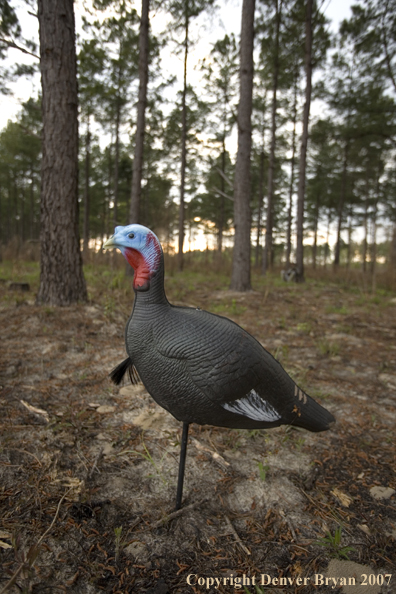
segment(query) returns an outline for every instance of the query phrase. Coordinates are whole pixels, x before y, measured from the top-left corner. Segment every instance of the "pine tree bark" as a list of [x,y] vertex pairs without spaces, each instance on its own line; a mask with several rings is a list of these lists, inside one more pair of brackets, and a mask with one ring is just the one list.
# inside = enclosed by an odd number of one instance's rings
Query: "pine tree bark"
[[331,211],[329,208],[328,212],[327,221],[327,225],[326,240],[324,252],[324,268],[328,267],[327,266],[327,258],[329,254],[330,249],[329,248],[330,230],[331,222]]
[[113,222],[115,226],[118,225],[118,206],[119,184],[119,162],[120,142],[119,135],[121,115],[121,110],[120,99],[119,96],[117,100],[116,111],[115,134],[115,148],[114,171],[114,176],[113,211]]
[[367,265],[368,238],[368,202],[369,198],[368,193],[365,199],[364,222],[364,235],[362,244],[362,267],[363,273],[366,273]]
[[350,214],[348,222],[348,240],[347,261],[347,270],[351,270],[350,269],[352,258],[352,218]]
[[243,0],[240,51],[240,97],[238,109],[238,146],[234,185],[234,216],[235,234],[232,269],[231,289],[238,291],[246,291],[251,289],[250,234],[250,223],[251,219],[250,204],[251,185],[250,180],[251,134],[252,95],[253,87],[253,47],[255,0]]
[[277,95],[279,72],[279,44],[280,28],[282,5],[282,0],[279,5],[277,0],[275,0],[276,12],[276,28],[275,37],[274,60],[273,85],[273,94],[271,116],[271,140],[269,160],[268,179],[267,206],[266,228],[265,239],[265,244],[262,269],[264,275],[269,267],[270,269],[272,262],[273,240],[273,215],[275,159],[277,116]]
[[318,230],[319,214],[320,196],[318,195],[317,194],[316,198],[314,214],[314,240],[312,254],[312,263],[313,269],[316,269],[317,257],[317,248]]
[[309,132],[309,119],[312,89],[312,22],[313,0],[307,0],[306,9],[306,24],[305,47],[305,59],[306,81],[305,100],[303,118],[303,126],[301,146],[297,209],[297,237],[296,264],[297,272],[296,279],[299,283],[304,281],[304,258],[303,245],[304,223],[304,207],[306,176],[306,169],[307,151]]
[[31,240],[36,239],[35,235],[34,214],[34,172],[33,165],[32,165],[30,173],[30,215],[29,220],[30,218],[29,227],[30,231],[29,232],[30,238]]
[[260,249],[261,223],[261,219],[263,206],[264,196],[264,161],[265,157],[264,148],[264,133],[263,135],[262,142],[262,146],[260,154],[259,182],[258,195],[258,203],[257,226],[256,242],[255,257],[255,266],[258,267],[259,265]]
[[297,67],[295,76],[294,85],[293,112],[293,118],[292,145],[291,168],[290,176],[289,199],[287,221],[286,253],[286,269],[290,269],[291,259],[291,245],[292,223],[292,207],[293,203],[294,181],[296,142],[297,107],[298,76],[298,69]]
[[377,239],[377,223],[378,207],[378,203],[380,199],[380,178],[381,172],[379,169],[378,171],[376,183],[376,195],[373,207],[372,220],[372,234],[371,257],[371,276],[372,292],[375,292],[376,288],[376,283],[377,245],[376,241]]
[[83,233],[83,252],[85,258],[88,254],[89,240],[89,225],[90,203],[90,156],[91,158],[90,151],[91,136],[90,127],[90,114],[88,111],[87,118],[87,126],[85,142],[85,163],[84,198],[84,210]]
[[219,262],[221,262],[222,256],[223,237],[224,225],[224,206],[225,196],[224,198],[225,190],[225,181],[224,177],[225,173],[225,161],[226,153],[225,138],[225,134],[223,134],[222,142],[221,165],[221,170],[224,175],[220,175],[220,187],[221,191],[220,202],[219,221],[218,238],[218,246],[217,244]]
[[42,90],[43,148],[41,182],[41,249],[40,264],[41,268],[40,285],[37,299],[38,303],[63,306],[79,301],[85,301],[87,297],[85,281],[83,274],[78,223],[78,138],[75,30],[73,0],[38,0],[38,12],[40,43],[40,61]]
[[185,47],[184,62],[184,77],[182,97],[182,128],[181,151],[181,173],[180,194],[179,217],[178,259],[178,270],[182,272],[184,264],[183,250],[185,231],[184,227],[185,209],[185,203],[184,199],[185,191],[185,181],[187,154],[187,106],[186,102],[187,88],[187,64],[189,44],[189,4],[188,0],[185,0],[185,39],[184,43]]
[[337,268],[340,263],[341,234],[345,200],[346,196],[347,174],[348,160],[349,144],[348,139],[345,144],[344,150],[343,167],[341,187],[340,197],[338,207],[337,239],[336,240],[334,260],[334,267]]
[[149,50],[149,8],[150,0],[142,0],[142,4],[139,39],[139,84],[137,114],[137,123],[135,141],[135,147],[131,191],[130,214],[129,218],[131,223],[140,223],[140,218],[141,183],[142,175],[145,127],[145,117],[147,101],[148,70]]
[[395,271],[396,269],[396,223],[393,223],[392,237],[390,242],[390,246],[389,261],[391,271]]

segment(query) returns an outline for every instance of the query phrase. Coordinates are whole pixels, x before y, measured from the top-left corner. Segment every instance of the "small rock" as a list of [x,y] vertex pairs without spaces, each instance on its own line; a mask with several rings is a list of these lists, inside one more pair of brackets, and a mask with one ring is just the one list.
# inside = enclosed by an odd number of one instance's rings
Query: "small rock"
[[89,305],[87,306],[85,306],[85,312],[89,315],[94,316],[98,315],[99,312],[100,314],[100,310],[98,307]]
[[108,441],[109,440],[109,436],[108,436],[103,433],[99,433],[96,435],[96,439],[104,441]]
[[381,373],[377,378],[389,388],[392,389],[396,389],[396,375],[385,373]]
[[104,456],[108,456],[113,454],[114,452],[113,444],[110,442],[103,442],[102,448],[102,452]]
[[147,559],[148,555],[147,547],[145,543],[139,541],[135,541],[128,545],[125,549],[125,553],[133,558],[138,561],[143,562]]
[[379,486],[375,486],[370,489],[370,495],[377,500],[388,499],[396,492],[394,488],[388,487]]
[[[370,566],[360,564],[353,562],[336,559],[332,559],[329,564],[326,574],[327,578],[332,578],[339,581],[335,583],[335,587],[342,585],[341,593],[346,594],[380,594],[381,586],[376,584],[371,586],[369,583],[369,576],[376,576],[376,574]],[[352,578],[356,582],[352,585]]]
[[369,535],[372,533],[366,524],[357,524],[357,527],[361,530],[367,535]]
[[116,407],[111,405],[101,405],[95,410],[100,414],[105,414],[114,412],[116,409]]

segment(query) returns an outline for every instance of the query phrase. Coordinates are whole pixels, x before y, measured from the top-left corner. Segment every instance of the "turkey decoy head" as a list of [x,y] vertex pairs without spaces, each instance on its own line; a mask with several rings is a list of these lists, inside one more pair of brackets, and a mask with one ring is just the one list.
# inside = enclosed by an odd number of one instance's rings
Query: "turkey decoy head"
[[160,243],[157,237],[151,230],[138,224],[132,224],[125,226],[116,226],[114,235],[109,238],[102,247],[105,249],[118,248],[135,271],[134,282],[134,289],[138,291],[145,291],[149,289],[151,280],[159,270],[161,262],[162,250]]

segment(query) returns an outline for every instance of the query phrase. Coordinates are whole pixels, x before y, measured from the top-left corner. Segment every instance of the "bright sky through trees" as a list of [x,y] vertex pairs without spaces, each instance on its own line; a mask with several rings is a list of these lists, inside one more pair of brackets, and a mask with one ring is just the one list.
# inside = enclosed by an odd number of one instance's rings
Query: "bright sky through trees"
[[[233,32],[239,36],[240,30],[241,0],[227,0],[226,3],[222,1],[214,18],[209,20],[207,16],[199,20],[194,33],[200,41],[191,53],[191,61],[194,66],[209,52],[213,43],[224,34]],[[20,110],[21,103],[28,100],[32,96],[36,96],[41,84],[37,73],[33,80],[20,79],[16,82],[9,85],[14,95],[1,96],[0,123],[0,129],[5,127],[9,119],[13,119]],[[324,4],[324,12],[331,22],[332,31],[336,31],[340,22],[350,16],[350,6],[353,0],[326,0]],[[24,35],[33,39],[38,42],[38,23],[36,18],[28,13],[29,7],[20,0],[15,3]],[[28,64],[34,63],[35,59],[14,49],[10,49],[7,62],[11,64],[15,61]],[[181,71],[180,62],[182,58],[170,55],[163,62],[163,67],[170,72]],[[163,16],[154,12],[151,16],[151,23],[154,33],[158,33],[163,25]],[[76,26],[77,31],[81,31],[82,0],[76,0],[75,5]],[[190,77],[196,76],[196,81],[200,80],[200,74],[196,70],[190,73]],[[136,2],[136,10],[140,12],[140,2]]]

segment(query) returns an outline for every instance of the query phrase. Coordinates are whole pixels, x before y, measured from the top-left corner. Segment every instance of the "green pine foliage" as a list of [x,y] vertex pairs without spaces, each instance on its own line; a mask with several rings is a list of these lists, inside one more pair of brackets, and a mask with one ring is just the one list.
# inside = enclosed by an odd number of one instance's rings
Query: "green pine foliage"
[[[310,121],[305,192],[304,233],[307,263],[317,267],[334,261],[352,268],[359,259],[362,269],[375,275],[375,261],[396,264],[396,169],[395,164],[396,100],[396,0],[356,0],[350,17],[330,39],[328,24],[318,3],[314,3],[313,42],[313,102]],[[156,25],[150,29],[150,57],[140,212],[140,222],[156,230],[169,245],[177,239],[178,232],[183,126],[185,130],[184,222],[186,235],[201,232],[211,236],[219,254],[232,245],[234,231],[233,198],[238,100],[239,38],[219,28],[219,36],[201,57],[193,73],[192,58],[198,38],[203,36],[206,27],[219,23],[214,0],[171,0],[151,5],[150,16],[156,15]],[[94,0],[91,12],[85,12],[77,49],[80,131],[79,196],[80,210],[80,234],[87,248],[95,239],[97,247],[113,230],[115,224],[128,223],[138,94],[139,14],[130,0]],[[296,237],[296,205],[305,85],[305,0],[264,0],[256,5],[251,168],[251,222],[252,258],[257,266],[262,263],[268,220],[268,199],[271,192],[272,261],[275,265],[285,262],[287,245],[291,244],[290,262],[294,262]],[[0,242],[39,240],[40,218],[41,119],[39,96],[22,104],[20,114],[0,132]],[[0,6],[0,92],[6,92],[13,75],[6,73],[4,60],[11,43],[19,44],[33,53],[38,50],[26,42],[13,3],[5,1]],[[163,61],[171,50],[178,58],[179,69],[170,73]],[[188,49],[186,86],[183,100],[183,64]],[[18,75],[27,75],[30,67],[18,67]],[[275,121],[273,126],[273,98],[276,89]]]

